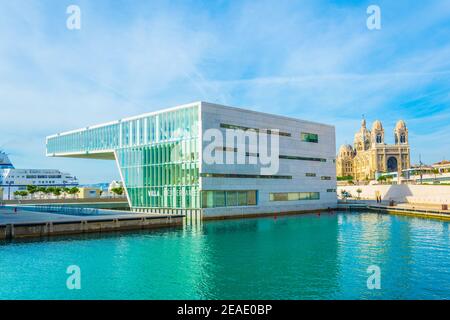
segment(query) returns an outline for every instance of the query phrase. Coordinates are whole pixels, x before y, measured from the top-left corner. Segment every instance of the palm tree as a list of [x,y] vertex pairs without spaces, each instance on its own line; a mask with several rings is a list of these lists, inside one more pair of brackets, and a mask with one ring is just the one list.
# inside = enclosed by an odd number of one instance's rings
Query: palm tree
[[36,188],[38,189],[36,189],[39,194],[40,194],[40,198],[42,198],[43,195],[47,193],[47,188],[42,186],[38,187]]
[[63,198],[65,198],[68,193],[69,195],[70,188],[66,187],[64,187],[62,188]]
[[54,187],[52,193],[57,197],[59,197],[61,194],[62,189],[59,187]]
[[358,194],[358,201],[360,198],[360,194],[362,193],[362,189],[358,188],[356,191]]
[[434,168],[433,167],[432,172],[434,175],[434,182],[436,182],[437,176],[437,174],[441,173],[440,172],[438,168]]
[[26,188],[29,194],[33,197],[33,196],[37,191],[38,188],[34,185],[27,185]]
[[120,196],[121,195],[123,194],[124,190],[124,188],[122,187],[115,187],[117,188],[112,188],[111,191],[113,193]]
[[79,188],[75,187],[73,187],[69,189],[68,193],[74,196],[75,198],[75,194],[76,196],[79,192]]
[[340,192],[342,197],[345,201],[347,199],[348,195],[347,191],[343,189],[342,188]]
[[28,192],[23,190],[21,191],[16,191],[14,192],[14,196],[19,197],[23,198],[22,199],[28,195]]

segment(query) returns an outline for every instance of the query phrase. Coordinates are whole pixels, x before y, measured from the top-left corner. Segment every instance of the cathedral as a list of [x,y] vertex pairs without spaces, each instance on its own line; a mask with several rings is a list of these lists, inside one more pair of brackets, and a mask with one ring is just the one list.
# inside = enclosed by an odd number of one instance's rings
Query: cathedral
[[384,130],[381,122],[377,119],[373,124],[371,130],[367,129],[365,119],[363,119],[359,131],[355,134],[353,146],[349,145],[342,145],[339,149],[336,162],[337,176],[339,177],[352,176],[354,180],[360,181],[376,179],[376,173],[399,172],[410,167],[410,149],[408,141],[408,130],[404,121],[400,120],[397,122],[394,131],[395,144],[386,144]]

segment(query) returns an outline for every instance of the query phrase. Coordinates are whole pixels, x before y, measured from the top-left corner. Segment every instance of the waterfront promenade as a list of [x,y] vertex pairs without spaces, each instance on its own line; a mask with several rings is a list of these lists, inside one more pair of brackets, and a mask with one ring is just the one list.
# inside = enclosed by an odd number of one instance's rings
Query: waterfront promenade
[[395,214],[399,214],[418,217],[435,219],[446,220],[450,220],[450,211],[440,209],[438,205],[432,204],[421,204],[399,203],[394,203],[394,205],[390,205],[389,201],[383,201],[380,203],[378,203],[374,200],[349,200],[345,201],[338,201],[338,209],[365,209],[390,213]]
[[34,211],[18,207],[16,212],[16,207],[2,207],[0,210],[0,240],[17,238],[38,237],[42,237],[58,235],[88,233],[89,232],[104,232],[162,227],[181,225],[184,216],[180,215],[144,214],[131,213],[128,211],[104,210],[95,210],[99,214],[91,215],[60,214],[56,213]]

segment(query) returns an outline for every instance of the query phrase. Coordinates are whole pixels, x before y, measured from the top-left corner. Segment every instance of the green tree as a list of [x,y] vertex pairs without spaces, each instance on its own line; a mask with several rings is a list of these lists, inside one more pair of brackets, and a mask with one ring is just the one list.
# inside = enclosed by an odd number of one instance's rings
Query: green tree
[[67,195],[68,193],[69,195],[70,188],[67,187],[63,187],[61,191],[62,191],[64,199]]
[[69,189],[68,193],[71,195],[75,197],[79,192],[80,191],[78,187],[73,187]]
[[27,185],[26,188],[29,194],[33,197],[34,195],[37,191],[37,187],[34,185]]
[[113,193],[120,196],[121,195],[124,193],[124,188],[122,187],[115,187],[117,188],[112,188],[111,191]]
[[57,197],[59,197],[61,195],[62,191],[63,190],[59,187],[54,187],[52,193]]
[[362,189],[358,188],[356,191],[358,194],[358,201],[360,198],[360,194],[362,193]]
[[14,196],[19,197],[23,198],[22,199],[28,195],[29,193],[27,191],[23,190],[18,190],[20,191],[15,191],[14,194]]
[[434,168],[433,167],[432,172],[434,175],[434,182],[436,182],[437,178],[437,174],[441,173],[440,172],[438,168]]
[[337,181],[351,181],[353,180],[353,176],[349,176],[351,175],[347,176],[339,176],[337,177]]
[[343,189],[342,188],[340,192],[342,197],[345,201],[349,196],[349,193],[345,190]]
[[42,186],[38,186],[40,187],[37,187],[37,193],[41,194],[40,195],[40,199],[41,198],[46,194],[47,194],[47,188]]

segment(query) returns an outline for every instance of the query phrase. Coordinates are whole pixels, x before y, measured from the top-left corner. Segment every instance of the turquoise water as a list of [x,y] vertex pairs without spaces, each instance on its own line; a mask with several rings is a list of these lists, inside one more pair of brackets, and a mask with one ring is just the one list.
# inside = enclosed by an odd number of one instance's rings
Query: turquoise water
[[[364,212],[312,215],[205,222],[178,228],[94,236],[68,237],[42,241],[4,243],[0,245],[0,299],[203,299],[450,299],[450,254],[449,223],[437,221]],[[81,290],[68,290],[66,286],[66,267],[77,264],[81,270]],[[372,265],[380,266],[381,273],[381,289],[369,290],[367,286],[367,268]]]

